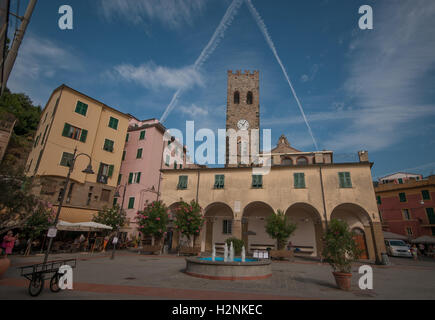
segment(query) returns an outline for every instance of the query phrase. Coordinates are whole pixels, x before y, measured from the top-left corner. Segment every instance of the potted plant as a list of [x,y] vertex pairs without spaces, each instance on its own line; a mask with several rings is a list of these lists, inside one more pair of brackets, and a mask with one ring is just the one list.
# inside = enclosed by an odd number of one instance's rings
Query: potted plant
[[233,237],[226,239],[226,242],[229,248],[232,242],[233,243],[234,251],[234,252],[236,256],[240,256],[242,251],[242,249],[244,245],[244,241],[240,239]]
[[147,204],[143,211],[138,211],[137,213],[136,220],[138,225],[138,229],[141,234],[145,236],[152,236],[153,242],[152,246],[157,246],[161,249],[163,239],[166,234],[167,226],[168,222],[169,222],[168,209],[165,204],[161,201],[156,201],[149,203],[147,201]]
[[333,273],[338,287],[343,290],[349,290],[351,285],[351,276],[352,278],[351,267],[352,263],[358,259],[362,251],[357,246],[353,238],[353,234],[350,230],[346,222],[338,219],[331,219],[324,237],[324,242],[323,255],[326,261],[330,264],[333,269]]
[[200,254],[200,249],[195,247],[195,240],[199,235],[204,222],[204,218],[202,215],[202,209],[198,203],[193,199],[189,204],[183,201],[180,203],[176,210],[175,218],[174,222],[175,228],[178,231],[188,239],[188,243],[192,245],[190,249],[184,248],[180,248],[180,253],[184,250],[192,254]]
[[293,234],[297,227],[293,222],[288,221],[287,217],[282,210],[277,210],[277,214],[268,215],[265,228],[270,237],[277,240],[277,251],[283,251],[287,242],[288,238]]

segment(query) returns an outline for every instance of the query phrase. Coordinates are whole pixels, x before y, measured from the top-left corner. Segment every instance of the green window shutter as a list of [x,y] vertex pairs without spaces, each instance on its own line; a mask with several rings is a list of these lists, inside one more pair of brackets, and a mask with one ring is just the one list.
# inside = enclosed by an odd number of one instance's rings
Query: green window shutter
[[377,202],[378,204],[382,204],[381,199],[381,197],[379,196],[375,197],[377,198]]
[[178,189],[187,189],[188,177],[189,176],[179,176],[179,180]]
[[350,172],[345,172],[345,183],[346,187],[351,188],[352,186]]
[[399,184],[403,184],[403,179],[401,178],[398,179]]
[[123,162],[125,160],[126,152],[127,151],[123,151],[122,160]]
[[262,175],[252,175],[252,187],[255,188],[261,188],[262,186]]
[[86,142],[88,131],[84,129],[83,128],[81,134],[80,139],[81,142]]
[[140,134],[140,140],[144,140],[145,138],[146,131],[141,131]]
[[135,198],[134,197],[130,197],[132,198],[129,198],[128,209],[133,209],[134,207]]
[[126,142],[130,141],[129,140],[129,133],[127,133],[126,138]]
[[224,184],[224,176],[222,175],[215,175],[215,183],[214,188],[218,189],[223,188]]
[[80,101],[78,101],[76,107],[75,112],[80,114],[84,116],[86,116],[88,107],[88,105]]
[[133,178],[134,174],[132,173],[130,173],[129,176],[128,184],[132,184],[133,182]]
[[118,198],[115,197],[113,201],[113,205],[114,207],[117,203]]
[[121,183],[122,178],[122,174],[119,174],[117,184],[118,185],[122,184]]
[[142,155],[143,149],[138,149],[137,152],[137,159],[143,158],[142,157]]
[[138,172],[137,175],[136,183],[138,183],[139,185],[141,177],[141,172]]
[[339,177],[339,184],[340,188],[351,188],[352,186],[350,172],[340,172],[338,173]]
[[43,137],[41,143],[41,145],[43,145],[45,140],[48,128],[48,124],[45,129]]
[[119,121],[118,119],[111,117],[110,118],[109,123],[109,127],[114,129],[117,130]]
[[430,224],[435,224],[435,217],[434,208],[426,208],[426,212],[428,217],[429,223]]
[[60,165],[63,166],[69,167],[70,166],[73,159],[74,155],[70,153],[64,152],[61,160]]
[[425,200],[430,200],[430,194],[428,190],[422,190],[422,199]]
[[70,131],[71,125],[67,123],[65,123],[64,128],[62,134],[63,136],[68,137],[68,135]]
[[408,201],[406,199],[406,194],[404,193],[399,193],[399,200],[400,202],[404,202]]
[[305,178],[304,173],[295,173],[294,176],[294,188],[305,188]]
[[110,165],[109,168],[108,177],[112,177],[114,169],[114,165]]
[[103,149],[110,152],[113,152],[113,148],[114,142],[112,140],[106,139],[105,140],[104,147]]

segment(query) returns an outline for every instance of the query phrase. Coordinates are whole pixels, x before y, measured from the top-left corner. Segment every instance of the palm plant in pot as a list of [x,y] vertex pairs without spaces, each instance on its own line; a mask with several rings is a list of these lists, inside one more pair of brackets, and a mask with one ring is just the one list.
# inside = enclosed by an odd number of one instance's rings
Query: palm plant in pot
[[351,267],[352,263],[358,259],[362,251],[357,246],[353,238],[353,234],[349,229],[347,223],[341,220],[332,219],[329,224],[328,228],[324,237],[324,242],[323,255],[326,261],[330,264],[333,269],[333,273],[338,287],[343,290],[349,290],[351,285],[351,276],[352,278]]

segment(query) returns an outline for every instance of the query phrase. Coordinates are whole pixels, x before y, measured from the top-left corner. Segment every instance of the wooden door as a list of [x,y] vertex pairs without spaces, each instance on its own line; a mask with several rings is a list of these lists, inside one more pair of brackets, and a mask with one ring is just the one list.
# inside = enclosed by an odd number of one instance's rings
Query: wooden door
[[360,254],[360,259],[368,259],[368,257],[366,243],[364,232],[359,229],[355,229],[353,238],[357,245],[362,251],[361,256]]

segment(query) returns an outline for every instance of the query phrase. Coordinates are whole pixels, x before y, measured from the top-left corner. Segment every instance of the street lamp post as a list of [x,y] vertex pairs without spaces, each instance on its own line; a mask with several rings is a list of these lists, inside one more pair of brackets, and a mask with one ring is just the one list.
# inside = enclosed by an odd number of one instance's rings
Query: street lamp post
[[[127,185],[122,185],[118,186],[118,188],[119,189],[121,188],[119,187],[123,187],[123,195],[120,210],[123,210],[124,205],[125,195],[127,187]],[[117,243],[114,243],[113,246],[112,254],[111,256],[111,260],[113,260],[115,256],[116,246]],[[117,228],[115,237],[118,238],[119,229],[119,225]],[[115,194],[115,197],[119,197],[119,191],[118,189]]]
[[[81,153],[77,155],[77,146],[74,150],[73,158],[70,164],[68,172],[64,186],[59,203],[58,208],[53,227],[56,228],[58,223],[60,214],[69,183],[71,174],[74,168],[76,160],[78,157],[83,155],[88,157],[89,159],[89,164],[86,169],[82,171],[83,173],[90,174],[94,174],[91,164],[91,158],[88,154],[82,153]],[[51,249],[54,237],[50,237],[49,243],[47,249],[45,253],[44,262],[44,264],[47,263],[49,254]]]

